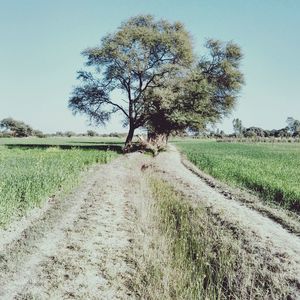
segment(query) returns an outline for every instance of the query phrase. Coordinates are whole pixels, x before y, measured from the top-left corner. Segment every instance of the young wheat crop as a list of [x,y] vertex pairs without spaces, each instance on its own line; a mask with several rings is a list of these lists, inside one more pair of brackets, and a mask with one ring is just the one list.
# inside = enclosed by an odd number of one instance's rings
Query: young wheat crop
[[49,148],[45,150],[37,149],[8,149],[4,147],[0,147],[0,226],[5,224],[14,217],[22,215],[28,209],[40,205],[43,200],[57,191],[71,186],[78,179],[79,173],[92,163],[105,163],[112,159],[116,154],[109,151],[83,150],[76,149],[68,150],[61,150],[57,148]]
[[264,200],[274,202],[288,209],[300,212],[300,146],[297,144],[243,144],[189,141],[191,142],[178,142],[177,145],[190,161],[205,172],[225,182],[257,192]]

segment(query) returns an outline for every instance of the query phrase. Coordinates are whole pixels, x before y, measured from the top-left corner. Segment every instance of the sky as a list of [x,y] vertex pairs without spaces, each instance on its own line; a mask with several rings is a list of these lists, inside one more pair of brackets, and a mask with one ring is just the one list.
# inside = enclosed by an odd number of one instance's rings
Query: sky
[[[68,108],[68,100],[73,88],[77,83],[76,72],[84,68],[84,59],[80,53],[86,48],[99,45],[101,38],[108,33],[115,31],[122,21],[139,14],[149,14],[172,21],[181,21],[192,35],[196,53],[200,56],[203,52],[203,45],[207,38],[214,38],[226,41],[234,41],[240,45],[244,54],[241,69],[245,76],[246,83],[239,98],[237,107],[231,115],[218,124],[218,128],[232,132],[232,118],[240,118],[245,127],[256,126],[268,129],[285,127],[288,115],[300,120],[300,61],[299,57],[300,41],[300,0],[169,0],[36,0],[0,0],[0,120],[6,117],[12,117],[30,124],[34,128],[48,133],[68,130],[82,132],[96,127],[91,127],[84,116],[74,116]],[[127,130],[121,127],[120,117],[115,116],[105,128],[96,128],[99,133],[118,131],[123,132]]]

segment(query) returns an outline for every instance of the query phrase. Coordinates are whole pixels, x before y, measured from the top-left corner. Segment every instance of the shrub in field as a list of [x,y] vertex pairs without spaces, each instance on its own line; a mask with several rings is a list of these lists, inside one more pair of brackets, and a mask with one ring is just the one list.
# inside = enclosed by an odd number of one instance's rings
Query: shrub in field
[[87,136],[94,137],[94,136],[98,136],[98,133],[97,132],[92,130],[88,130],[87,132]]
[[47,135],[42,132],[43,131],[37,130],[33,130],[33,136],[35,136],[41,138],[46,138]]

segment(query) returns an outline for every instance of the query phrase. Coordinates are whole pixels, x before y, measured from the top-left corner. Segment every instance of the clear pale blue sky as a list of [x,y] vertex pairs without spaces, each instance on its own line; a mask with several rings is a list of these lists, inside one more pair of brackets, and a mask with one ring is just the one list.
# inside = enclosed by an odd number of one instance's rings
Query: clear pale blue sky
[[[121,21],[138,14],[151,14],[174,21],[182,21],[193,36],[197,52],[201,54],[203,44],[206,38],[211,37],[227,41],[232,40],[241,45],[245,56],[242,67],[246,79],[246,83],[234,113],[219,126],[227,131],[232,131],[231,121],[235,117],[241,118],[245,126],[255,125],[269,129],[283,127],[288,116],[300,119],[300,0],[294,0],[204,0],[105,0],[0,0],[0,119],[10,116],[24,121],[36,128],[48,132],[62,130],[85,131],[88,127],[84,117],[73,116],[67,107],[69,95],[76,82],[76,71],[83,67],[83,59],[80,52],[87,47],[95,46],[106,33],[114,31]],[[124,131],[116,118],[105,128],[99,129],[98,132],[113,131]]]

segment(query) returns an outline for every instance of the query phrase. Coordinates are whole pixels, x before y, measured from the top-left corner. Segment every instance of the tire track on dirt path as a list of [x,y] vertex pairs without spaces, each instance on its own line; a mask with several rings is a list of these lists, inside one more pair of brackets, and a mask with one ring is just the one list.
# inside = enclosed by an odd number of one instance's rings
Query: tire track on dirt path
[[23,231],[21,235],[10,243],[5,245],[1,254],[0,299],[121,299],[134,298],[126,285],[127,278],[131,277],[132,269],[126,258],[131,244],[131,229],[136,215],[132,204],[135,196],[133,183],[138,182],[140,168],[135,163],[135,155],[121,157],[106,165],[97,166],[94,171],[89,173],[90,178],[86,178],[80,188],[63,200],[52,207],[40,218]]
[[168,152],[162,153],[156,158],[155,168],[159,171],[161,177],[172,183],[176,190],[181,192],[192,199],[196,203],[200,201],[206,207],[225,224],[241,229],[244,233],[251,237],[251,241],[252,245],[269,253],[289,278],[297,282],[298,288],[300,290],[300,238],[284,229],[282,226],[271,219],[235,200],[229,200],[217,191],[208,185],[196,175],[185,167],[181,162],[180,152],[171,144]]

